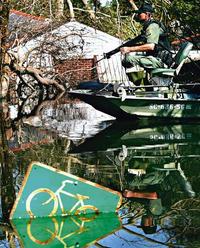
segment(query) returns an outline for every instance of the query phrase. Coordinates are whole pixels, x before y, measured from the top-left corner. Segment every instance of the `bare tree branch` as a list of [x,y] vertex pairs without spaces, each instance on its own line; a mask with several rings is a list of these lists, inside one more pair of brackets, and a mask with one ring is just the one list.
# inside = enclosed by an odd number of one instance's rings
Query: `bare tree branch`
[[137,10],[138,8],[136,5],[134,0],[128,0],[131,5],[133,9],[133,10]]
[[95,20],[96,17],[94,12],[91,8],[88,2],[88,0],[82,0],[83,3],[90,16],[91,19]]
[[75,20],[75,16],[72,2],[70,1],[72,0],[67,0],[68,5],[70,13],[70,16],[71,20]]
[[54,85],[59,89],[62,91],[66,91],[65,90],[64,86],[59,84],[56,80],[43,77],[42,72],[42,71],[36,68],[30,67],[31,66],[25,67],[16,65],[15,67],[15,71],[17,71],[21,73],[22,74],[28,74],[33,75],[33,76],[36,80],[42,84],[47,85]]
[[64,0],[57,0],[57,17],[59,20],[62,16],[63,18],[64,12]]

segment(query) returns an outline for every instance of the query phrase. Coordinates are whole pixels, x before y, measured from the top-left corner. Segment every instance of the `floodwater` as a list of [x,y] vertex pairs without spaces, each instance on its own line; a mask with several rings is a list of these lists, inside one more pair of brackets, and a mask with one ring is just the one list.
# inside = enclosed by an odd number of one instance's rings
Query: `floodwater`
[[[126,247],[200,247],[200,174],[199,170],[200,152],[200,130],[199,123],[187,124],[161,124],[157,123],[149,125],[140,122],[118,123],[112,118],[96,111],[86,104],[77,102],[73,103],[65,102],[55,105],[45,104],[39,114],[30,115],[18,115],[16,106],[10,106],[12,120],[15,121],[15,125],[8,125],[5,119],[1,124],[1,212],[0,235],[0,248],[9,247],[42,248],[59,247],[111,247],[115,248]],[[16,196],[20,189],[29,164],[35,161],[72,174],[119,192],[123,195],[122,203],[116,214],[112,212],[98,215],[91,218],[77,216],[63,217],[50,217],[30,219],[15,219],[9,222],[9,215],[14,203]],[[38,180],[45,182],[46,177],[38,174]]]

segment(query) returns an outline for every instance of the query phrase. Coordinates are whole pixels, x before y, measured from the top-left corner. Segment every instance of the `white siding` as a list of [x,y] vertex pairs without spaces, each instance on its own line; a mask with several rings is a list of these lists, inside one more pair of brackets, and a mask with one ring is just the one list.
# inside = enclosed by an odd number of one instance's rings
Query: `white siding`
[[[36,48],[40,46],[40,43],[44,45],[46,41],[53,41],[55,46],[59,46],[63,52],[57,55],[60,60],[64,60],[72,57],[79,56],[83,58],[89,59],[97,57],[97,59],[102,58],[103,54],[112,50],[122,44],[121,40],[101,31],[95,29],[88,26],[75,21],[71,21],[51,31],[36,38],[31,40],[22,46],[18,50],[19,57],[25,57],[27,53],[30,53],[28,62],[32,64],[33,62],[35,66],[41,66],[49,69],[53,69],[53,62],[50,56],[47,52],[43,52],[42,56],[37,57]],[[97,64],[97,70],[99,78],[102,82],[109,82],[122,81],[126,80],[125,72],[121,64],[121,54],[119,53],[116,55],[112,56],[109,60],[105,59],[98,63]],[[70,51],[66,48],[71,45],[73,47]]]

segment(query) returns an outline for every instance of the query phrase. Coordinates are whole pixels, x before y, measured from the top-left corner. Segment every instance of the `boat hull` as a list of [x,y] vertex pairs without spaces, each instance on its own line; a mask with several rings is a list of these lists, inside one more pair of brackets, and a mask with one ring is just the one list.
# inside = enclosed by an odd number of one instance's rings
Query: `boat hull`
[[132,118],[136,119],[142,117],[150,118],[181,119],[200,119],[200,99],[174,99],[154,97],[142,97],[128,96],[122,101],[121,97],[111,95],[107,94],[102,95],[100,94],[95,94],[89,90],[75,90],[70,92],[70,95],[83,101],[91,105],[96,109],[100,111],[110,115],[116,117],[117,119]]

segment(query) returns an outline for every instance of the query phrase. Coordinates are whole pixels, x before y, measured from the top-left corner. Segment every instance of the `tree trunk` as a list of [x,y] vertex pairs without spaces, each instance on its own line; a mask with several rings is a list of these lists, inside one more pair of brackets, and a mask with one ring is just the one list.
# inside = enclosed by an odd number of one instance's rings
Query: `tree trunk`
[[57,18],[60,19],[64,16],[64,0],[57,0]]
[[9,59],[6,52],[7,50],[6,41],[7,43],[7,38],[9,33],[8,31],[9,11],[9,0],[1,0],[0,5],[0,49],[0,98],[5,98],[7,94],[9,83],[9,78],[8,76],[9,72],[8,59]]
[[75,20],[75,16],[73,6],[71,0],[67,0],[68,5],[70,13],[70,17],[72,21]]
[[95,20],[95,16],[94,12],[91,8],[88,2],[88,0],[82,0],[82,1],[85,6],[85,7],[89,14],[91,19]]
[[1,174],[1,198],[3,218],[6,222],[9,218],[9,215],[15,199],[15,194],[13,186],[13,176],[12,169],[10,165],[8,146],[6,134],[7,129],[9,124],[8,111],[8,106],[6,100],[8,90],[9,82],[9,58],[7,52],[7,39],[8,35],[9,7],[9,0],[1,0],[0,5],[0,121],[0,126],[1,148],[0,152]]

